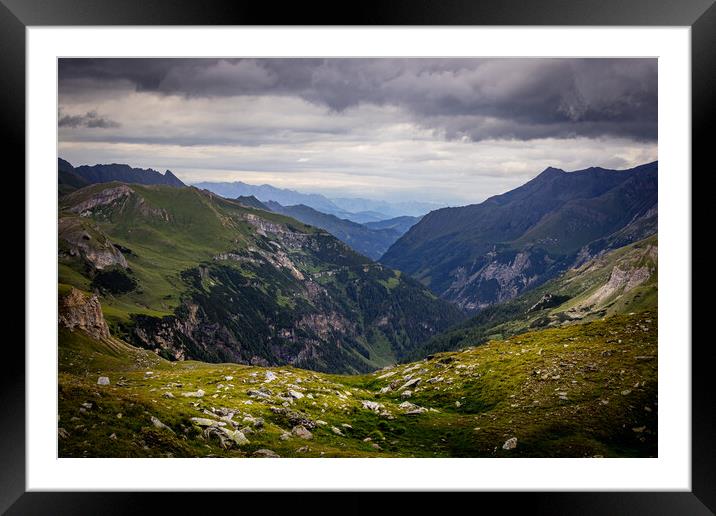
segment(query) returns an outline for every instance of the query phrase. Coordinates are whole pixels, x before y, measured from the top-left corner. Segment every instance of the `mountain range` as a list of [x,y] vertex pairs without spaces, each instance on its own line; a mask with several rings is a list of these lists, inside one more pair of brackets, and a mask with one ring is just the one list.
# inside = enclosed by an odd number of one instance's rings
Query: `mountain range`
[[358,198],[342,198],[330,199],[320,194],[310,193],[303,193],[288,189],[283,189],[268,185],[253,185],[238,181],[234,182],[203,182],[193,183],[195,187],[207,190],[227,198],[248,197],[253,196],[262,202],[274,201],[283,206],[303,205],[320,212],[362,224],[382,221],[404,216],[419,217],[431,210],[443,206],[439,204],[413,201],[388,202]]
[[327,232],[276,213],[250,207],[192,187],[114,183],[93,184],[62,196],[60,203],[59,232],[59,283],[100,294],[105,315],[114,333],[139,346],[151,349],[167,358],[269,365],[289,364],[329,372],[357,372],[370,370],[400,359],[414,347],[463,319],[460,309],[436,297],[417,281],[360,255]]
[[86,165],[75,167],[65,160],[58,158],[58,178],[61,193],[65,193],[90,184],[105,183],[115,181],[129,183],[152,185],[162,184],[177,187],[187,186],[170,171],[166,170],[164,174],[152,169],[133,168],[125,164],[99,164],[91,166]]
[[[593,169],[569,173],[550,168],[522,187],[477,205],[433,211],[419,220],[403,217],[361,224],[303,205],[285,205],[248,195],[231,199],[194,187],[143,182],[159,180],[153,170],[130,169],[132,182],[105,182],[60,160],[58,230],[58,454],[63,457],[653,457],[658,453],[658,262],[656,162],[625,171]],[[379,235],[397,239],[378,263],[364,255],[381,253]]]
[[469,311],[476,311],[510,299],[553,278],[603,252],[623,246],[657,233],[657,183],[658,163],[654,162],[623,171],[593,168],[572,172],[549,168],[519,188],[490,198],[479,204],[435,210],[426,215],[389,248],[380,261],[417,279],[441,297]]
[[326,214],[304,205],[288,206],[283,206],[273,200],[263,203],[266,208],[274,212],[289,216],[304,223],[324,229],[356,251],[374,260],[378,260],[397,239],[413,224],[420,219],[414,217],[402,217],[372,223],[360,224],[347,219],[341,219],[334,215]]

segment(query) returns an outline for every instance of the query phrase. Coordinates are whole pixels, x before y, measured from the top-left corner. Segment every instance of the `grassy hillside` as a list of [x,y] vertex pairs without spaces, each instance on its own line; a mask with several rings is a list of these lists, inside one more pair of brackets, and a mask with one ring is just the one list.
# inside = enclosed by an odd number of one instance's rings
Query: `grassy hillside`
[[[116,339],[95,340],[78,330],[59,329],[59,456],[66,457],[242,457],[276,455],[287,457],[638,457],[657,456],[657,314],[644,312],[632,315],[620,315],[580,325],[528,332],[518,337],[436,355],[414,363],[390,367],[367,375],[337,376],[288,367],[270,368],[233,364],[210,364],[192,361],[169,362],[148,351],[136,349]],[[98,385],[99,376],[108,378],[110,385]]]
[[493,338],[501,339],[537,328],[561,326],[585,322],[617,314],[647,310],[656,311],[658,298],[658,237],[654,236],[604,254],[568,271],[557,278],[537,288],[524,293],[510,301],[487,308],[454,329],[437,336],[415,349],[408,358],[417,359],[434,352],[458,349],[470,343],[481,343]]
[[193,358],[211,362],[227,361],[267,365],[288,364],[331,372],[365,372],[399,360],[420,343],[464,318],[462,313],[413,280],[357,254],[328,233],[285,216],[250,207],[198,189],[109,183],[88,186],[60,198],[60,228],[59,283],[99,293],[103,311],[114,334],[173,359]]

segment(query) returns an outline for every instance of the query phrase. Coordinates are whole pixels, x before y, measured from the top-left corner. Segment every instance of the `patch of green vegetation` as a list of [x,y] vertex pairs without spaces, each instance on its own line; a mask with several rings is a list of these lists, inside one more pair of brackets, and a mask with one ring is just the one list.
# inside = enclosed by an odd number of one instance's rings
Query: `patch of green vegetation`
[[[148,351],[134,348],[116,339],[95,340],[78,331],[60,330],[59,341],[59,444],[61,457],[244,457],[266,448],[283,457],[638,457],[657,456],[657,321],[655,312],[641,312],[567,327],[535,331],[455,352],[438,353],[418,362],[388,367],[371,374],[342,376],[287,367],[269,368],[231,364],[210,364],[193,361],[169,362]],[[203,418],[216,429],[221,426],[242,431],[248,442],[223,446],[219,437],[191,418]],[[312,437],[306,440],[291,432],[299,424],[309,427]],[[518,447],[503,450],[503,444],[514,436]],[[96,385],[100,375],[109,378],[110,385]]]
[[[597,257],[575,269],[570,270],[556,278],[509,301],[487,307],[471,318],[448,331],[434,337],[405,356],[403,360],[415,360],[432,353],[457,349],[465,346],[483,343],[491,339],[502,339],[534,329],[578,324],[617,314],[657,309],[658,296],[657,235],[648,238]],[[644,280],[635,286],[630,285],[631,278]]]

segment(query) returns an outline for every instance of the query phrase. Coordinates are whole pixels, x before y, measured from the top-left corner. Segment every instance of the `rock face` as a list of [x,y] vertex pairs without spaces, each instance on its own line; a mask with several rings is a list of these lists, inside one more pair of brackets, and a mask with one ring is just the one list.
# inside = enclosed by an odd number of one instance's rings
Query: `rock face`
[[81,259],[92,268],[100,270],[113,266],[117,266],[126,269],[128,265],[124,256],[109,240],[104,234],[80,218],[74,217],[61,217],[58,224],[58,234],[60,242],[60,257],[65,256],[69,258],[75,257]]
[[77,289],[73,287],[68,294],[60,298],[59,303],[59,323],[73,331],[76,328],[84,331],[96,339],[105,339],[110,337],[109,329],[104,319],[98,297],[95,295],[87,296]]
[[117,201],[124,199],[134,193],[133,189],[126,185],[121,185],[119,186],[105,189],[85,200],[73,206],[70,210],[72,212],[83,215],[89,215],[91,211],[99,207],[112,204]]

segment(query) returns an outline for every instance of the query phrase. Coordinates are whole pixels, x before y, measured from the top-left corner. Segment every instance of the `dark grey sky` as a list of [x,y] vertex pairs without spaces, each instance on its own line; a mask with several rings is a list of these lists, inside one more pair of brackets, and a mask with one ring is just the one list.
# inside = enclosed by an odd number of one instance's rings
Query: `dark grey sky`
[[455,203],[476,202],[519,185],[549,166],[574,169],[595,165],[621,169],[657,158],[657,60],[651,59],[499,59],[61,59],[59,65],[59,154],[74,163],[124,162],[137,166],[170,169],[187,182],[207,180],[239,180],[343,196],[399,197]]

